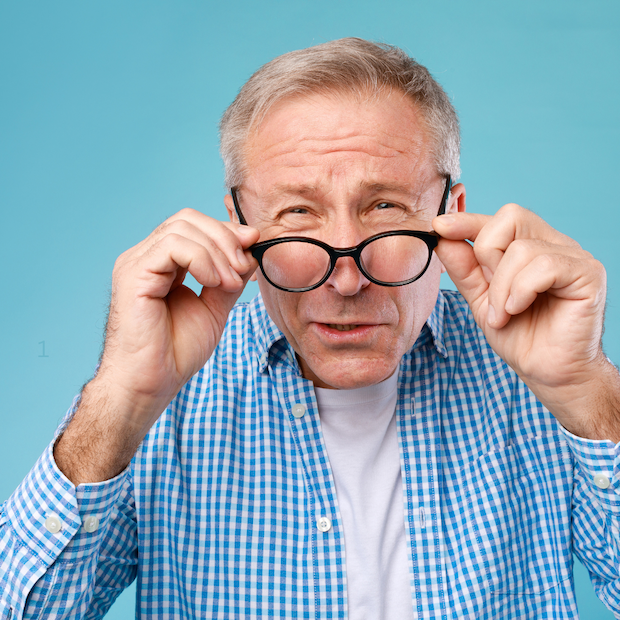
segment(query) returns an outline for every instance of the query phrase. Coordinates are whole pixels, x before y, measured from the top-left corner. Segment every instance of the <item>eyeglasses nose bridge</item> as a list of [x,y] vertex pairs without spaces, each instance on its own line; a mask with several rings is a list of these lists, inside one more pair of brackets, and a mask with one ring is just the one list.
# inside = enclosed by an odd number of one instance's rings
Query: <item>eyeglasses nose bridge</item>
[[358,283],[356,286],[358,290],[368,285],[372,280],[365,271],[361,263],[361,252],[364,241],[359,245],[354,247],[344,248],[335,248],[331,247],[330,257],[331,261],[329,270],[320,284],[328,281],[332,278],[336,277],[340,278],[342,275],[338,276],[337,267],[337,261],[341,258],[352,258],[356,267],[350,266],[349,269],[356,269]]
[[338,259],[350,257],[353,258],[358,269],[364,278],[368,277],[361,263],[361,252],[366,242],[363,242],[356,246],[347,248],[337,248],[331,247],[331,263],[329,271],[326,277],[327,280],[332,274],[336,268],[336,266]]

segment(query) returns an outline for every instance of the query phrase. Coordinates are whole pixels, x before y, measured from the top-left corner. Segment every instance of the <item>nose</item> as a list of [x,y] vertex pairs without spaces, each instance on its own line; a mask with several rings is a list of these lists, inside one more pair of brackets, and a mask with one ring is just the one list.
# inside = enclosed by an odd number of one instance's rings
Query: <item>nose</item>
[[362,273],[359,269],[354,259],[350,257],[341,257],[337,259],[334,269],[327,281],[325,285],[334,290],[342,296],[354,296],[371,283]]

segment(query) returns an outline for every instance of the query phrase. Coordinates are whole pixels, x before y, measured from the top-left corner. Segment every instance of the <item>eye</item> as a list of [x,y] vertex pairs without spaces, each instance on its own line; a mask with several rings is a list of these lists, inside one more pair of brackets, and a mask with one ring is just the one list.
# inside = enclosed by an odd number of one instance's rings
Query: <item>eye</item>
[[396,207],[397,206],[392,203],[386,202],[381,202],[375,206],[376,209],[381,210],[396,208]]
[[302,206],[292,207],[284,209],[278,213],[277,217],[279,220],[288,218],[292,216],[307,216],[311,213],[308,209]]

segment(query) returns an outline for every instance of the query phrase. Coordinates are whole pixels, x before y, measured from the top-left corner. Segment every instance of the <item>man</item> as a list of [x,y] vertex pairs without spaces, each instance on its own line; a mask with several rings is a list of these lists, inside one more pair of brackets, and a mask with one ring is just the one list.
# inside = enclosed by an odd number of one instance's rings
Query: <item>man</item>
[[[137,573],[139,617],[561,618],[577,616],[572,580],[572,550],[583,559],[605,604],[620,614],[617,592],[620,513],[615,455],[620,435],[620,378],[600,349],[606,283],[603,267],[575,243],[520,206],[506,205],[493,217],[465,213],[465,187],[451,182],[458,178],[458,122],[448,98],[424,69],[396,49],[350,38],[286,55],[267,64],[249,80],[222,119],[222,149],[230,194],[225,200],[231,222],[219,222],[189,209],[173,216],[116,262],[105,348],[96,376],[84,389],[48,450],[0,512],[2,617],[100,617]],[[251,303],[232,307],[249,278],[258,277],[261,295]],[[439,275],[445,267],[463,295],[439,292]],[[204,286],[199,297],[181,284],[188,271]]]

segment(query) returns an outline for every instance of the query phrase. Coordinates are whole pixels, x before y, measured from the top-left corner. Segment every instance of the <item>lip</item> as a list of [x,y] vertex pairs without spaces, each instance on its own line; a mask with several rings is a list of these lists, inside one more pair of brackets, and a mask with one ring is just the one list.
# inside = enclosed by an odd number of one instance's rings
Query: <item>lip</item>
[[[381,324],[357,323],[352,321],[345,323],[331,323],[313,322],[312,327],[321,340],[335,344],[363,344],[373,337]],[[333,327],[331,325],[355,325],[354,328],[343,331]]]

